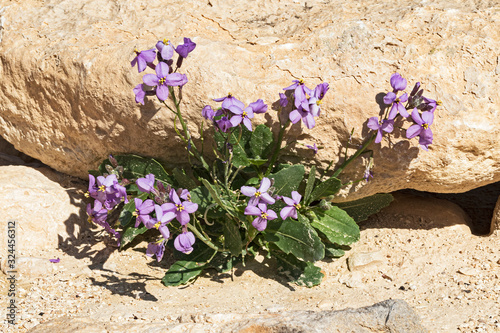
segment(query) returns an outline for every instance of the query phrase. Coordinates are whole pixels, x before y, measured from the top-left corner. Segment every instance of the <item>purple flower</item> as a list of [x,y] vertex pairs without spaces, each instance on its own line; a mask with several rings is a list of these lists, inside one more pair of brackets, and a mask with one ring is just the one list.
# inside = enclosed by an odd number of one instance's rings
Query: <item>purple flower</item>
[[293,191],[291,192],[292,198],[286,197],[284,196],[282,197],[283,201],[288,205],[282,209],[280,213],[281,218],[284,220],[289,217],[292,217],[293,219],[297,219],[297,210],[300,209],[300,201],[302,197],[297,191]]
[[96,181],[95,177],[89,174],[89,190],[86,196],[91,197],[101,202],[108,210],[112,209],[115,205],[119,203],[124,200],[127,204],[128,200],[125,187],[120,185],[115,174],[111,174],[106,177],[102,176],[98,176]]
[[169,93],[168,86],[181,86],[187,83],[187,78],[185,74],[175,73],[169,74],[169,66],[161,61],[155,68],[156,74],[148,74],[144,75],[143,80],[144,83],[149,86],[156,86],[156,94],[158,98],[162,101],[167,100]]
[[309,145],[306,145],[306,147],[313,150],[315,155],[316,154],[318,153],[318,149],[316,144],[315,142],[313,146]]
[[303,110],[302,107],[298,107],[300,108],[294,110],[290,112],[289,117],[290,121],[294,124],[301,120],[302,120],[308,129],[312,129],[315,125],[315,120],[313,115],[311,112]]
[[135,99],[136,103],[140,103],[140,104],[144,105],[144,99],[146,95],[146,93],[143,89],[143,83],[139,84],[133,89],[133,91],[135,95]]
[[133,67],[137,63],[138,68],[138,72],[143,72],[146,68],[148,63],[152,63],[154,61],[156,57],[156,53],[155,49],[153,49],[142,51],[139,52],[136,48],[134,51],[136,53],[136,57],[131,61],[131,66]]
[[248,107],[243,110],[233,105],[234,106],[230,106],[229,110],[234,114],[229,120],[233,128],[237,126],[242,122],[249,131],[252,131],[252,125],[250,119],[254,117],[253,109],[250,107]]
[[213,120],[214,116],[215,116],[215,112],[212,108],[211,106],[207,105],[202,109],[202,115],[205,119],[209,120]]
[[259,216],[253,220],[252,224],[258,231],[262,231],[266,229],[268,220],[272,220],[277,218],[277,214],[273,210],[267,209],[267,205],[264,203],[260,203],[256,206],[250,206],[250,205],[245,208],[244,214],[246,215]]
[[156,45],[156,47],[159,51],[162,59],[165,60],[169,60],[173,57],[174,48],[170,41],[166,39],[162,40],[164,41],[158,41]]
[[423,111],[434,112],[438,105],[441,105],[441,101],[438,101],[424,97],[422,97],[423,101],[418,107],[421,111]]
[[282,93],[279,93],[280,98],[279,102],[281,107],[286,107],[288,104],[288,99],[286,95]]
[[178,46],[175,50],[182,58],[187,58],[188,54],[194,50],[196,46],[197,45],[188,38],[184,37],[184,44]]
[[60,258],[55,258],[57,259],[50,259],[48,260],[52,263],[59,263],[60,262]]
[[407,80],[403,78],[402,77],[399,73],[393,73],[395,74],[391,75],[390,82],[391,85],[394,90],[394,93],[406,89],[407,84]]
[[223,132],[226,133],[232,126],[232,125],[228,117],[227,116],[223,116],[218,120],[216,120],[216,124],[219,129]]
[[312,90],[306,87],[303,80],[302,79],[300,80],[293,80],[293,84],[283,89],[284,90],[294,90],[295,107],[297,108],[302,107],[303,110],[309,111],[309,107],[307,97],[307,95],[311,96],[312,94]]
[[213,100],[217,102],[222,102],[222,108],[227,109],[229,109],[229,107],[234,105],[241,109],[244,109],[245,107],[244,103],[233,97],[231,93],[229,93],[228,96],[214,99]]
[[146,255],[150,257],[151,257],[156,254],[157,262],[159,262],[162,260],[164,253],[165,247],[164,243],[166,242],[162,240],[159,243],[155,242],[149,243],[146,251]]
[[312,96],[318,98],[316,99],[322,100],[329,89],[329,84],[325,82],[316,86],[312,94]]
[[249,107],[252,108],[253,112],[258,114],[266,112],[268,108],[267,104],[264,103],[262,99],[258,99],[257,101],[249,104]]
[[378,132],[375,139],[375,143],[377,143],[381,142],[383,134],[382,131],[389,133],[393,132],[394,121],[392,120],[384,120],[380,123],[378,117],[372,117],[368,120],[367,127]]
[[194,212],[198,209],[198,205],[189,201],[181,201],[178,195],[174,189],[171,189],[170,193],[170,197],[171,203],[166,203],[161,206],[164,212],[172,212],[175,214],[175,218],[179,221],[181,225],[186,225],[190,220],[189,214]]
[[251,197],[248,204],[250,206],[257,206],[260,201],[262,201],[268,204],[274,204],[276,200],[270,196],[267,192],[271,186],[271,182],[268,177],[264,177],[261,182],[259,189],[254,188],[256,187],[244,186],[241,187],[241,193],[246,196]]
[[367,168],[364,173],[364,176],[363,177],[366,182],[370,181],[369,180],[369,178],[373,178],[373,174],[371,170],[368,168]]
[[419,137],[419,144],[424,148],[422,149],[428,150],[428,145],[432,143],[433,139],[433,135],[432,131],[429,127],[433,122],[434,115],[432,112],[428,111],[423,112],[421,116],[416,108],[411,113],[412,118],[416,123],[408,128],[406,132],[407,139],[410,139],[418,135]]
[[149,174],[144,177],[146,178],[139,178],[135,181],[138,187],[141,192],[151,193],[151,192],[155,191],[155,187],[154,186],[155,182],[155,178],[154,174]]
[[155,228],[159,230],[162,235],[164,239],[168,240],[170,236],[170,232],[167,226],[167,224],[171,221],[176,217],[175,213],[168,211],[164,211],[165,205],[164,203],[162,206],[157,205],[153,206],[157,217],[149,219],[144,225],[149,229]]
[[135,228],[138,228],[141,222],[145,225],[151,218],[150,214],[154,209],[154,204],[153,200],[149,199],[145,200],[144,202],[140,199],[139,198],[135,198],[134,200],[136,209],[135,210],[132,215],[136,217]]
[[174,241],[174,246],[177,250],[186,254],[188,254],[192,252],[193,251],[193,247],[192,247],[195,242],[195,238],[193,233],[184,231],[184,232],[178,235]]
[[394,119],[397,115],[398,113],[402,115],[402,116],[406,118],[410,116],[406,109],[402,103],[406,102],[408,99],[408,95],[409,94],[405,93],[403,95],[398,98],[395,92],[390,92],[386,94],[386,95],[383,99],[385,104],[388,105],[392,105],[391,109],[389,113],[388,119]]

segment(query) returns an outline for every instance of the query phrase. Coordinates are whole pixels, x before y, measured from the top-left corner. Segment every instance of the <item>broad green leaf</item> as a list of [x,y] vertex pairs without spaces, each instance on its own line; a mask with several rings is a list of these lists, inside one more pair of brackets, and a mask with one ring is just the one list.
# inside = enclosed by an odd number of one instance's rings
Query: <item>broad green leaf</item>
[[184,171],[177,168],[174,168],[172,171],[173,176],[180,187],[183,188],[190,190],[194,189],[196,186],[196,184],[193,179],[188,176]]
[[261,124],[256,127],[252,133],[250,141],[250,149],[252,153],[254,158],[258,159],[263,158],[269,155],[269,151],[271,147],[273,140],[273,135],[270,129],[266,125]]
[[224,243],[225,248],[230,251],[231,255],[236,257],[242,254],[242,246],[243,246],[239,229],[238,225],[234,221],[225,219],[224,226],[223,230],[225,242]]
[[311,202],[309,200],[310,196],[315,184],[316,178],[316,167],[314,166],[312,166],[310,170],[310,171],[307,182],[304,195],[303,202],[307,203]]
[[124,231],[121,236],[120,245],[120,249],[122,249],[128,244],[133,241],[135,237],[146,232],[148,230],[145,226],[136,228],[135,229],[134,225],[130,225],[124,229]]
[[281,222],[269,223],[269,224],[265,232],[265,238],[268,242],[272,242],[276,246],[282,251],[287,254],[292,254],[300,260],[313,262],[323,259],[325,254],[324,246],[314,228],[312,228],[307,218],[298,213],[298,222],[289,218]]
[[204,186],[200,186],[195,188],[190,191],[191,201],[197,204],[198,204],[198,212],[204,214],[207,208],[212,204],[213,204],[213,200],[211,200],[211,196],[209,190]]
[[331,258],[339,258],[345,255],[345,251],[342,249],[334,247],[326,246],[325,251],[325,256]]
[[181,259],[177,261],[171,266],[162,279],[162,283],[166,286],[178,286],[189,282],[197,277],[204,269],[208,267],[207,263],[212,257],[215,251],[203,244],[196,243],[194,250],[189,255],[181,254],[177,254]]
[[318,184],[313,190],[310,197],[308,202],[305,204],[309,204],[321,198],[335,194],[339,191],[342,185],[341,181],[337,178],[331,177],[325,181]]
[[[229,142],[232,146],[232,164],[237,167],[250,165],[247,154],[247,146],[251,137],[252,132],[248,131],[245,127],[243,127],[240,138],[240,133],[238,130],[234,130],[230,135]],[[223,136],[218,130],[215,134],[215,138],[218,151],[222,152],[226,151],[224,134]]]
[[256,159],[248,158],[248,160],[251,164],[256,166],[260,166],[264,164],[269,160],[265,159]]
[[326,211],[325,211],[320,208],[316,208],[307,215],[312,221],[311,225],[322,233],[331,243],[335,243],[341,245],[349,245],[359,240],[360,234],[359,228],[355,221],[344,211],[337,207],[333,207]]
[[290,197],[292,191],[297,190],[304,176],[305,169],[303,165],[297,164],[299,165],[294,165],[270,175],[269,176],[270,179],[274,179],[274,186],[275,190],[272,194],[276,195],[286,196]]
[[201,179],[203,184],[204,184],[205,188],[209,191],[210,195],[212,198],[218,205],[224,209],[225,209],[225,205],[222,201],[215,187],[211,184],[205,179]]
[[[138,178],[141,178],[150,173],[154,174],[156,179],[168,184],[172,184],[173,180],[168,174],[163,167],[159,162],[151,158],[146,158],[134,155],[118,155],[114,156],[120,166],[123,166],[124,170],[123,177],[130,180],[134,180]],[[108,158],[101,163],[99,170],[101,174],[106,172],[106,165],[112,165]]]
[[[132,198],[128,203],[124,205],[122,210],[118,219],[122,227],[125,227],[132,223],[133,218],[133,215],[132,215],[136,208],[135,206],[135,202]],[[140,199],[144,200],[148,197],[148,193],[142,193],[136,197]]]
[[356,222],[360,222],[366,220],[369,216],[374,214],[378,212],[382,209],[388,206],[393,200],[393,195],[386,193],[388,194],[377,194],[357,200],[349,202],[341,203],[334,203],[334,204],[348,213]]
[[312,287],[320,284],[324,276],[320,268],[316,266],[311,262],[306,262],[300,261],[291,254],[287,255],[283,253],[276,251],[272,251],[272,254],[277,258],[278,266],[279,273],[286,276],[290,281],[298,285],[308,287]]

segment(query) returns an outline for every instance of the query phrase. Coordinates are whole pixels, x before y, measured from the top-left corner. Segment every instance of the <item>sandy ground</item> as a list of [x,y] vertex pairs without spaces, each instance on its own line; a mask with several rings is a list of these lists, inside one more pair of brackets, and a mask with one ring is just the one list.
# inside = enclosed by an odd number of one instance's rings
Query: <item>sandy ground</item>
[[[159,321],[172,322],[203,321],[206,313],[255,313],[291,310],[336,310],[366,306],[389,298],[405,300],[412,306],[430,332],[500,332],[500,238],[493,236],[478,236],[471,233],[470,221],[460,208],[448,202],[427,198],[401,197],[389,207],[361,224],[361,240],[341,259],[319,263],[325,274],[324,282],[318,287],[307,288],[289,284],[277,274],[273,261],[261,257],[226,274],[207,273],[190,285],[166,288],[160,283],[168,264],[159,264],[145,255],[146,242],[133,249],[118,252],[106,235],[97,229],[87,230],[78,242],[52,251],[20,254],[24,256],[46,258],[38,268],[25,273],[17,285],[20,295],[17,301],[19,306],[18,323],[15,327],[0,326],[1,332],[26,331],[38,324],[63,315],[90,317],[98,321],[142,322]],[[348,258],[365,260],[367,264],[349,271],[347,263]],[[0,278],[0,296],[5,299],[7,292],[7,280]],[[59,263],[47,263],[49,258],[61,258]]]

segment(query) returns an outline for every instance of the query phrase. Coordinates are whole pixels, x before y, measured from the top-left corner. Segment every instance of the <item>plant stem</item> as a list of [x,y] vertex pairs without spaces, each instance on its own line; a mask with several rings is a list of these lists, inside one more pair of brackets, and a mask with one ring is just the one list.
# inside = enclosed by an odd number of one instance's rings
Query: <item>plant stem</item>
[[288,124],[288,120],[282,128],[281,126],[278,136],[278,138],[275,149],[272,156],[270,163],[267,170],[265,174],[265,178],[266,177],[270,174],[278,157],[278,155],[281,149],[281,145],[282,143],[285,130]]
[[208,246],[214,250],[219,252],[223,252],[224,251],[220,249],[209,240],[203,235],[198,231],[196,227],[190,224],[186,224],[190,231],[191,231],[203,242]]
[[361,148],[359,148],[357,152],[350,157],[350,158],[343,162],[341,166],[336,170],[332,176],[333,177],[338,177],[346,167],[364,152],[370,145],[375,139],[377,134],[376,132],[372,134],[372,135]]

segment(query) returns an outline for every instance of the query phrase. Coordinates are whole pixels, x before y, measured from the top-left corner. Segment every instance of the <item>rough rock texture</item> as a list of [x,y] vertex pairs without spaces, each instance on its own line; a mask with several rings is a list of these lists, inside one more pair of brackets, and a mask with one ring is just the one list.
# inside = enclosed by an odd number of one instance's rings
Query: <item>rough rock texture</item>
[[176,324],[156,323],[134,324],[120,324],[97,322],[91,318],[74,318],[62,317],[37,326],[30,330],[31,333],[57,332],[62,330],[76,332],[165,332],[239,332],[244,333],[277,332],[351,332],[359,333],[380,332],[411,332],[415,333],[428,331],[420,323],[420,319],[407,303],[401,300],[387,300],[368,307],[357,309],[348,309],[337,311],[330,311],[314,312],[310,311],[288,312],[275,314],[255,315],[207,315],[204,323],[182,323]]
[[[461,192],[500,180],[499,76],[500,72],[500,6],[497,2],[440,0],[431,2],[413,0],[395,3],[389,0],[280,2],[259,0],[245,3],[244,7],[221,1],[170,1],[167,10],[163,1],[64,0],[15,2],[0,0],[0,134],[18,149],[62,172],[82,177],[109,153],[133,153],[158,157],[168,163],[185,161],[183,149],[174,137],[171,114],[152,99],[144,106],[134,104],[132,89],[142,79],[135,69],[130,69],[134,46],[143,49],[152,47],[158,39],[169,38],[176,44],[185,36],[192,37],[198,46],[184,63],[182,70],[191,81],[184,88],[183,109],[194,133],[201,120],[200,109],[212,99],[232,93],[246,103],[262,98],[268,103],[274,102],[279,91],[294,79],[303,78],[311,86],[326,80],[332,87],[322,106],[322,114],[313,130],[293,128],[290,135],[308,143],[315,142],[323,147],[316,160],[324,165],[332,160],[337,161],[341,145],[347,141],[352,127],[357,138],[366,136],[366,119],[379,113],[380,94],[389,91],[389,76],[397,70],[412,83],[421,81],[428,97],[442,100],[444,105],[437,112],[433,126],[435,141],[430,152],[421,151],[414,141],[409,142],[396,135],[375,148],[375,178],[350,197],[354,198],[376,193],[408,188],[437,192]],[[298,147],[292,152],[311,158],[311,151]]]
[[[24,166],[0,166],[0,197],[2,216],[0,223],[1,236],[6,233],[8,221],[13,221],[17,222],[16,240],[15,244],[19,254],[29,255],[30,251],[56,248],[68,241],[78,238],[82,220],[82,194],[77,194],[75,188],[71,189],[65,188],[60,184],[64,182],[64,176],[48,168],[41,168],[37,169]],[[6,244],[7,237],[1,237],[0,242],[0,257],[5,259],[8,248]]]

